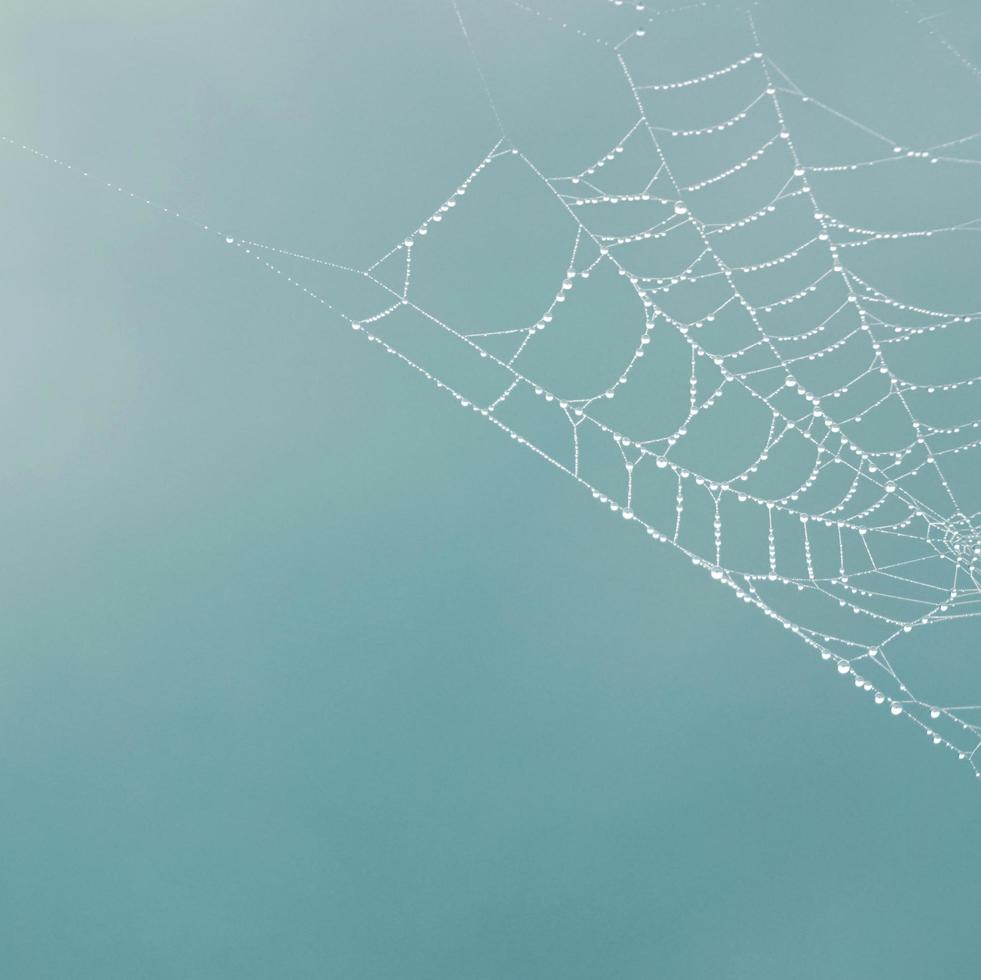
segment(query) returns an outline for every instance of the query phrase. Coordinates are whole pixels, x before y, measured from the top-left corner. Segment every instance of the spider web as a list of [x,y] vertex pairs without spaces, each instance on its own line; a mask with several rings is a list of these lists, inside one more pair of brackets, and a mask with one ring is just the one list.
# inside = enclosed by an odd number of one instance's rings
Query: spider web
[[[952,213],[937,224],[896,230],[850,220],[841,187],[858,181],[858,197],[912,172],[975,174],[981,132],[925,147],[907,147],[809,94],[768,54],[751,10],[739,12],[738,57],[687,76],[662,77],[653,43],[672,43],[668,20],[715,15],[720,6],[703,2],[663,11],[615,0],[597,0],[584,24],[516,0],[513,12],[596,48],[618,71],[630,125],[580,170],[552,175],[510,136],[461,6],[450,0],[500,136],[473,169],[413,231],[365,269],[217,231],[111,183],[107,185],[219,238],[345,320],[359,334],[575,481],[599,504],[704,570],[707,577],[791,632],[884,711],[909,721],[981,776],[981,709],[930,666],[940,657],[931,630],[981,614],[981,483],[977,466],[981,436],[979,312],[911,296],[927,279],[907,276],[889,249],[955,242],[961,256],[981,226],[981,218]],[[463,277],[475,296],[500,290],[480,250],[464,274],[458,260],[494,218],[503,227],[516,212],[537,227],[548,227],[562,250],[560,275],[537,290],[544,300],[530,313],[468,296],[463,306],[440,292],[441,281]],[[927,23],[929,34],[976,76],[974,64]],[[5,141],[68,169],[71,165],[5,137]]]

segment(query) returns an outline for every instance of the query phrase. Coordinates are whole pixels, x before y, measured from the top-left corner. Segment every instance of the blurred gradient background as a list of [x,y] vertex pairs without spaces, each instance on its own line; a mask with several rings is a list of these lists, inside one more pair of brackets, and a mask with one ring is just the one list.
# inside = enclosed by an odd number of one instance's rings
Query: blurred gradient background
[[[0,346],[0,974],[18,980],[207,980],[269,978],[543,980],[547,978],[897,978],[975,974],[981,961],[981,795],[966,769],[869,703],[784,631],[706,582],[705,574],[590,503],[580,488],[353,334],[342,322],[211,237],[11,146],[0,143],[3,311]],[[0,16],[0,132],[228,232],[354,265],[373,262],[439,204],[498,138],[495,124],[450,3],[92,1],[6,5]],[[981,50],[971,4],[913,11],[901,4],[800,1],[757,9],[766,49],[810,91],[914,146],[978,129],[980,80],[934,34],[943,26],[968,58]],[[622,93],[594,50],[511,3],[460,1],[492,91],[514,138],[552,171],[578,169],[622,131],[607,109]],[[599,32],[617,12],[601,0],[551,5]],[[943,640],[976,655],[978,633],[969,623]],[[977,300],[974,281],[943,287],[953,307]],[[976,182],[950,187],[968,213],[979,201]]]

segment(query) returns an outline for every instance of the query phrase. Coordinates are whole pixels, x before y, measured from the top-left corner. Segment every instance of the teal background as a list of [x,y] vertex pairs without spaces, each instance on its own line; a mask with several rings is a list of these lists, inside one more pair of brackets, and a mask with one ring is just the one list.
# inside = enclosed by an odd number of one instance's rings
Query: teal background
[[[0,367],[0,973],[18,980],[284,978],[857,978],[974,975],[981,959],[979,787],[958,764],[869,704],[791,637],[590,501],[576,485],[449,400],[314,305],[206,235],[5,144],[0,146],[3,315]],[[395,4],[102,2],[10,4],[0,16],[0,114],[6,134],[235,234],[342,261],[370,263],[437,206],[498,137],[450,5],[432,0]],[[911,144],[961,136],[977,123],[978,81],[899,6],[795,3],[759,10],[758,21],[800,82]],[[546,27],[509,4],[462,5],[503,118],[534,159],[583,165],[625,129],[610,106],[614,82],[577,48],[540,48]],[[978,49],[977,19],[966,4],[946,10],[963,50]],[[942,190],[968,213],[978,185],[961,173]],[[582,0],[566,7],[600,30],[611,6]],[[701,35],[708,67],[744,42]],[[953,307],[978,300],[968,278],[943,290]],[[978,633],[969,623],[944,641],[976,654]]]

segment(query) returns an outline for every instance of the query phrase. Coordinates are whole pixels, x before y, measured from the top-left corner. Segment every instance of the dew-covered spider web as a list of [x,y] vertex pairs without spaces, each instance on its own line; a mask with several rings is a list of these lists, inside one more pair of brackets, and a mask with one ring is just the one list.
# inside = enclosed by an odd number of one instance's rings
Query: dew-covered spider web
[[[767,25],[778,7],[763,2],[744,9],[701,2],[670,9],[618,0],[502,2],[517,34],[532,32],[523,61],[496,71],[482,44],[476,5],[446,0],[472,64],[480,110],[498,131],[473,167],[405,237],[365,268],[327,259],[195,221],[139,196],[139,201],[198,227],[338,316],[365,339],[575,482],[599,505],[705,571],[706,588],[721,585],[805,644],[882,712],[907,721],[981,777],[981,689],[969,690],[943,650],[952,625],[981,614],[981,301],[972,290],[981,254],[981,121],[977,64],[927,13],[901,0],[884,7],[974,87],[973,115],[955,136],[910,145],[816,92],[768,48]],[[515,131],[509,113],[537,84],[521,68],[576,74],[579,57],[598,67],[597,101],[577,116],[567,166],[545,163]],[[70,165],[8,138],[10,143],[68,169]],[[618,124],[612,140],[595,136]]]

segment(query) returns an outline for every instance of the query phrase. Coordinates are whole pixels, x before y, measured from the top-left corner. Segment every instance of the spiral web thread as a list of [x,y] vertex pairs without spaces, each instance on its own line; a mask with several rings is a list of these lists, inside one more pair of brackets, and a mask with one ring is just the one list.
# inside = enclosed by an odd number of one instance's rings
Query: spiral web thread
[[[895,232],[851,225],[824,208],[811,184],[820,173],[846,173],[907,163],[932,167],[981,165],[963,151],[981,140],[981,132],[928,148],[909,149],[803,92],[763,50],[750,12],[746,12],[746,54],[693,78],[647,82],[643,47],[650,20],[712,8],[707,2],[653,14],[636,4],[640,25],[615,44],[514,0],[514,8],[593,42],[617,62],[636,118],[629,130],[582,172],[550,178],[504,134],[425,221],[365,270],[226,234],[8,137],[3,141],[213,235],[348,322],[355,331],[588,490],[594,499],[659,542],[673,546],[715,581],[798,637],[885,711],[907,720],[981,776],[981,705],[941,703],[894,664],[893,649],[932,627],[981,614],[981,514],[963,510],[947,463],[981,448],[981,375],[942,383],[916,383],[892,366],[894,352],[938,334],[978,329],[981,312],[940,310],[899,301],[850,267],[849,255],[877,243],[978,232],[981,218],[935,228]],[[547,307],[527,323],[474,332],[445,321],[414,299],[413,266],[446,225],[463,220],[464,201],[495,168],[518,167],[532,177],[543,199],[560,207],[570,231],[568,269]],[[632,352],[608,381],[587,394],[556,389],[522,367],[541,337],[562,330],[566,302],[605,273],[636,307],[639,319]],[[652,438],[657,419],[641,418],[636,432],[610,420],[609,408],[644,383],[643,364],[655,358],[663,336],[685,349],[688,399],[679,424]],[[680,459],[691,433],[704,418],[747,404],[766,414],[769,429],[760,449],[724,475],[710,464],[698,469]],[[810,164],[799,151],[785,107],[801,101],[862,133],[883,148],[880,157],[840,164]],[[489,367],[502,382],[492,397],[402,350],[400,317],[407,314],[459,348],[464,361]],[[766,204],[733,220],[712,223],[699,217],[699,193],[727,185],[766,159],[779,167],[780,183]],[[724,119],[683,129],[658,118],[658,97],[717,86],[754,82],[752,100]],[[765,120],[770,133],[752,152],[690,180],[673,168],[669,144],[709,142],[751,120]],[[807,218],[797,243],[763,261],[740,263],[724,257],[726,239],[795,207]],[[373,312],[350,316],[295,274],[283,272],[284,261],[328,269],[366,281],[387,297]],[[793,292],[763,301],[750,299],[753,281],[805,257],[818,257],[817,273]],[[666,272],[633,264],[631,247],[648,243],[670,244],[684,236],[698,247],[682,267]],[[758,489],[788,443],[811,454],[803,478],[776,494]],[[646,181],[627,193],[605,190],[605,174],[640,148],[654,156]],[[907,435],[887,448],[866,448],[855,431],[884,408],[899,414]],[[567,436],[565,450],[543,449],[522,426],[522,413],[528,405],[560,422]],[[656,220],[642,228],[597,230],[591,215],[629,213],[635,204],[658,211]],[[858,356],[862,368],[828,388],[815,367],[841,353]],[[730,528],[761,526],[766,545],[754,557],[729,546]],[[688,319],[672,311],[673,298],[706,291],[713,297],[708,311]],[[452,3],[496,121],[502,121],[456,2]],[[934,425],[923,405],[950,398],[958,419]],[[590,468],[589,457],[601,443],[616,457],[614,471]],[[735,311],[748,332],[734,345],[735,330],[715,328]],[[831,297],[819,319],[807,304]],[[401,262],[400,285],[382,273]]]

